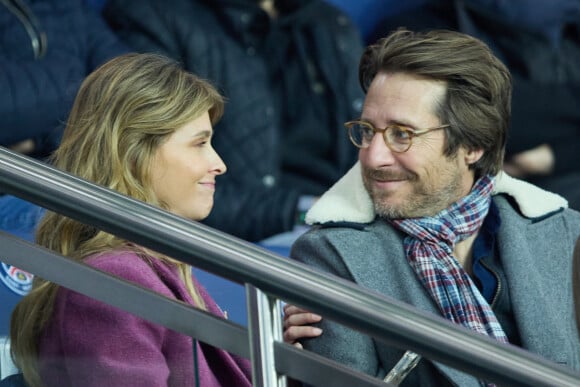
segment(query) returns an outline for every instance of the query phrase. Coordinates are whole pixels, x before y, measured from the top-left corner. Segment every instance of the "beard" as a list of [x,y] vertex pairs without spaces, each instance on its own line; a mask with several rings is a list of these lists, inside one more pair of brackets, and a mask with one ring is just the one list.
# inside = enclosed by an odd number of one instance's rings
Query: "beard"
[[[423,177],[409,171],[397,171],[362,168],[363,182],[372,200],[376,214],[387,219],[401,219],[433,216],[462,197],[463,177],[456,163],[451,162],[442,169],[429,168]],[[402,188],[407,192],[380,190],[372,185],[373,180],[383,181],[396,180],[405,180],[408,188]]]

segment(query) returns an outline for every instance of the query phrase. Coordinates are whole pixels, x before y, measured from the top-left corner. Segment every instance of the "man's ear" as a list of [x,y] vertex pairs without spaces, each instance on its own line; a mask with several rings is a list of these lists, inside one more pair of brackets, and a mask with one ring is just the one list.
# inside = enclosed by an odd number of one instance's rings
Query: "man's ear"
[[478,161],[480,160],[484,153],[483,149],[472,149],[470,150],[466,150],[464,158],[467,165],[470,166],[474,164]]

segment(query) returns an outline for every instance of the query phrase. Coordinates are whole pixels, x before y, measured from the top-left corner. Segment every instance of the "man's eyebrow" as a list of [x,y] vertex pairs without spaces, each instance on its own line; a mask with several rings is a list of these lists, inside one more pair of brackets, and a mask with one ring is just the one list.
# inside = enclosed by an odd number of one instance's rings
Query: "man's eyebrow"
[[[406,127],[413,130],[417,130],[417,126],[407,121],[402,121],[398,119],[393,119],[395,120],[389,120],[388,124],[385,126],[390,126],[394,125]],[[363,118],[360,118],[360,120],[369,123],[378,128],[378,126],[374,124],[371,120]]]

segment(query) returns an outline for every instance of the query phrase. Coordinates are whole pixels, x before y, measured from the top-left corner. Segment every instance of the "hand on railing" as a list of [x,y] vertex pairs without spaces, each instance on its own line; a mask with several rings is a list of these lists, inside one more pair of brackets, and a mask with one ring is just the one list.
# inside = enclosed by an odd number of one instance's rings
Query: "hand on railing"
[[[311,325],[321,321],[323,317],[291,304],[284,304],[284,317],[283,322],[284,330],[283,337],[285,342],[293,345],[298,348],[302,348],[302,344],[298,340],[304,338],[310,338],[322,335],[322,329]],[[406,351],[402,358],[398,362],[389,373],[385,376],[384,381],[398,386],[421,360],[421,356],[411,351]]]
[[283,324],[284,330],[283,337],[285,342],[293,345],[298,348],[302,348],[302,344],[297,340],[304,338],[310,338],[319,336],[323,333],[321,329],[311,325],[321,321],[322,317],[294,305],[286,304],[284,307],[284,315]]

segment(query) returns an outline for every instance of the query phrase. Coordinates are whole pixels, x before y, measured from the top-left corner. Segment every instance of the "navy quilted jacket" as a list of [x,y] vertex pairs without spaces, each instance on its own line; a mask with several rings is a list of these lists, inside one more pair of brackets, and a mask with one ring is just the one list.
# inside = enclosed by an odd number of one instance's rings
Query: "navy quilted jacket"
[[82,0],[9,0],[0,2],[0,91],[0,145],[9,146],[23,140],[36,139],[37,156],[43,156],[52,151],[58,142],[63,125],[82,79],[98,65],[111,58],[129,50],[108,28],[100,16],[86,6]]
[[137,50],[159,52],[182,61],[187,69],[213,82],[226,97],[225,115],[215,128],[213,145],[228,166],[228,172],[217,180],[215,206],[206,224],[248,240],[255,241],[291,229],[294,225],[297,200],[300,195],[320,195],[351,167],[356,159],[356,149],[348,142],[343,123],[360,115],[363,97],[357,78],[358,64],[363,49],[360,35],[349,19],[338,9],[321,0],[285,0],[276,2],[280,16],[271,20],[254,0],[109,0],[104,12],[105,17],[122,38]]

